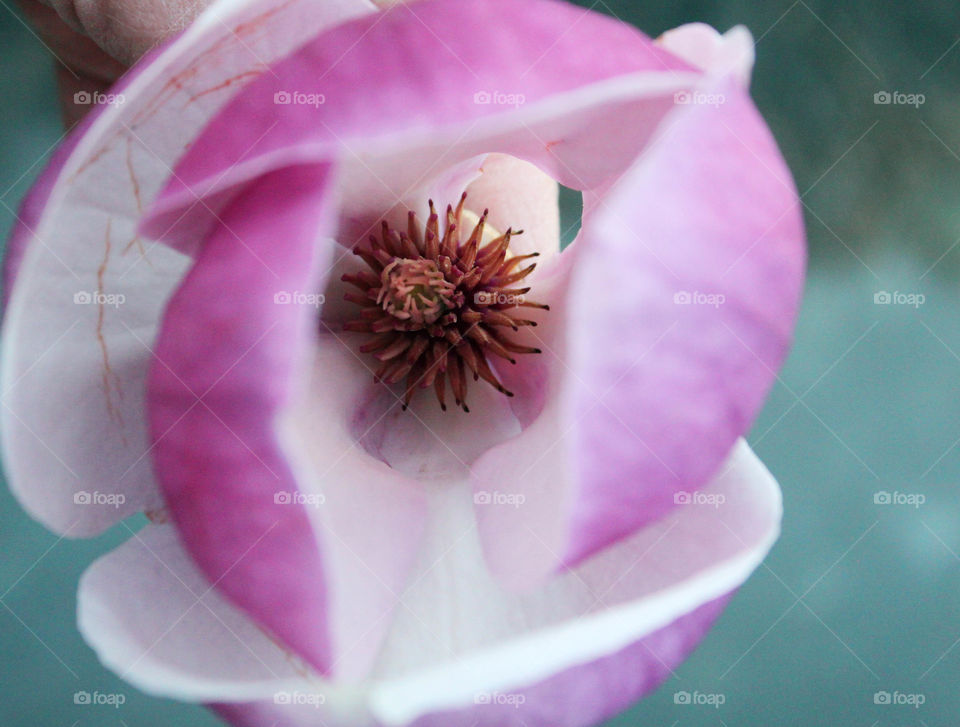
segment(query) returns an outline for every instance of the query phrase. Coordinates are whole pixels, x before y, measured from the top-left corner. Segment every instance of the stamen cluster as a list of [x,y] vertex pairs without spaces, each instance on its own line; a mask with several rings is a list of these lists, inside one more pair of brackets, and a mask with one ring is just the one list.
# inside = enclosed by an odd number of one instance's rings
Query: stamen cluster
[[520,268],[521,263],[540,254],[509,255],[510,238],[523,232],[509,229],[483,244],[488,210],[484,210],[465,241],[460,233],[467,193],[463,193],[456,208],[447,206],[442,233],[439,216],[431,199],[427,223],[422,227],[414,211],[408,213],[407,230],[401,233],[383,221],[379,237],[371,235],[368,244],[353,249],[368,268],[341,278],[360,290],[346,294],[346,299],[360,306],[359,318],[346,323],[345,330],[374,334],[359,350],[373,355],[380,363],[374,379],[391,384],[406,380],[403,408],[407,407],[417,389],[433,388],[442,409],[446,411],[445,396],[448,382],[457,406],[469,411],[466,401],[468,376],[485,381],[508,397],[514,395],[501,384],[488,362],[488,356],[497,356],[515,364],[514,354],[540,353],[539,349],[517,343],[506,334],[537,323],[516,316],[521,307],[548,309],[548,306],[526,300],[530,287],[516,287],[537,267],[535,262]]

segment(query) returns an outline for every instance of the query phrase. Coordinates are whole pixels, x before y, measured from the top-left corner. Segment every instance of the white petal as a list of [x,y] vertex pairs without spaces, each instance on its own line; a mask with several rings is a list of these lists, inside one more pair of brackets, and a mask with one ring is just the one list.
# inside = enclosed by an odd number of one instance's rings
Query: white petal
[[205,588],[167,527],[146,528],[139,537],[98,561],[82,580],[80,616],[82,630],[103,661],[148,692],[179,698],[221,702],[266,700],[283,691],[322,694],[324,703],[315,713],[315,723],[403,725],[425,714],[473,707],[477,693],[505,693],[535,685],[559,673],[613,654],[737,588],[761,561],[778,535],[781,505],[778,485],[743,441],[736,446],[722,472],[704,492],[711,499],[679,507],[668,520],[648,528],[533,593],[519,595],[504,590],[484,568],[472,513],[472,496],[467,486],[435,492],[431,503],[433,518],[409,588],[402,592],[390,632],[374,671],[367,680],[332,682],[299,676],[277,648],[211,591],[201,599],[219,618],[201,605],[191,607]]
[[240,700],[269,697],[280,687],[307,689],[300,666],[248,618],[228,602],[204,578],[181,547],[173,525],[148,525],[123,545],[97,560],[82,576],[78,597],[78,625],[86,641],[92,645],[105,665],[141,689],[151,694],[172,695],[185,700]]
[[[272,3],[223,0],[206,11],[179,39],[130,73],[117,91],[119,102],[102,110],[63,166],[22,263],[6,314],[1,376],[3,395],[3,458],[12,489],[29,512],[52,529],[78,536],[95,534],[125,515],[161,504],[150,470],[149,443],[144,419],[143,388],[156,327],[167,299],[189,261],[169,248],[139,240],[134,231],[141,216],[196,133],[243,84],[263,71],[266,65],[327,25],[374,10],[368,0],[298,0]],[[84,504],[84,494],[123,495],[124,503],[101,506]]]
[[657,40],[668,50],[697,67],[719,75],[734,74],[745,87],[749,85],[755,58],[755,43],[749,30],[744,26],[736,26],[722,35],[710,26],[702,23],[689,23],[666,32]]
[[631,537],[531,594],[506,593],[489,574],[472,565],[481,559],[477,540],[462,534],[470,525],[463,502],[456,506],[454,493],[442,521],[435,519],[433,551],[425,560],[420,579],[407,595],[384,652],[370,696],[373,712],[386,724],[403,724],[422,714],[456,708],[472,701],[477,693],[507,692],[620,650],[739,586],[762,560],[779,533],[781,506],[779,487],[745,443],[738,443],[718,477],[703,492],[723,498],[722,505],[696,504],[678,508],[676,515]]

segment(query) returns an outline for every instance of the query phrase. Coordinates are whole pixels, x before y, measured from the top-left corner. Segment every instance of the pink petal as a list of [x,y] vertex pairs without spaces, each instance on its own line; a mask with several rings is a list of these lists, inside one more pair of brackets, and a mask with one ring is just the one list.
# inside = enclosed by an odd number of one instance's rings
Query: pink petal
[[[315,59],[311,58],[311,54],[327,54],[331,64],[327,77],[330,83],[341,83],[353,94],[349,99],[345,98],[342,103],[324,105],[324,111],[330,110],[333,115],[329,120],[318,126],[312,117],[304,117],[299,111],[300,107],[295,105],[278,107],[285,112],[268,122],[272,124],[278,121],[284,125],[288,116],[304,126],[293,125],[292,130],[305,130],[313,132],[327,128],[333,128],[346,123],[352,123],[359,117],[365,117],[363,105],[371,102],[381,104],[384,93],[388,98],[390,94],[388,89],[367,89],[367,84],[359,87],[354,81],[349,64],[335,62],[342,54],[344,49],[341,45],[346,44],[345,48],[352,49],[355,44],[365,50],[391,48],[398,47],[405,33],[411,36],[409,42],[414,50],[421,52],[423,47],[421,35],[424,31],[425,26],[405,8],[395,11],[389,18],[377,19],[376,22],[352,24],[335,30],[308,47],[309,51],[301,51],[291,59],[279,65],[276,70],[278,83],[282,82],[285,66],[294,69],[294,79],[308,72],[315,83],[318,76],[324,76],[320,71],[323,67]],[[206,250],[205,246],[219,234],[224,238],[228,236],[221,221],[227,216],[226,211],[242,187],[238,186],[232,187],[228,186],[218,190],[213,194],[205,198],[202,205],[196,205],[192,197],[190,206],[179,209],[173,217],[163,217],[174,208],[162,202],[160,206],[161,213],[151,217],[146,226],[148,230],[162,233],[168,230],[168,222],[175,226],[165,238],[174,240],[181,249],[191,251]],[[219,117],[226,126],[218,131],[211,125],[209,134],[195,144],[187,158],[178,168],[177,175],[178,180],[190,174],[191,159],[198,158],[203,165],[205,159],[216,158],[219,153],[218,149],[229,146],[238,139],[240,134],[247,133],[261,121],[275,114],[263,114],[264,109],[277,108],[273,103],[275,91],[272,86],[267,89],[269,95],[265,98],[248,92],[243,92],[243,98],[234,108],[236,112],[232,111],[224,114]],[[342,217],[362,219],[362,209],[368,209],[378,217],[395,202],[397,198],[385,197],[389,202],[381,200],[375,195],[371,197],[360,183],[369,181],[358,169],[366,166],[366,162],[358,164],[347,155],[341,159],[339,178],[347,180],[341,183],[340,195],[347,201],[360,200],[352,207],[348,204],[341,213]],[[669,102],[664,98],[665,88],[673,89],[679,81],[672,79],[666,82],[652,84],[640,81],[631,82],[628,92],[618,86],[613,93],[610,103],[614,108],[620,103],[631,109],[638,106],[650,105],[649,97],[656,97],[648,113],[649,118],[655,118],[663,112]],[[624,31],[622,27],[607,20],[596,20],[591,18],[584,21],[586,30],[590,30],[593,23],[598,23],[608,32],[616,36],[622,36],[619,42],[623,45],[621,66],[630,70],[642,68],[637,59],[641,58],[656,62],[658,70],[663,67],[663,60],[657,52],[651,50],[649,42],[632,31]],[[424,434],[428,443],[418,464],[429,468],[446,467],[450,463],[444,463],[444,450],[455,452],[458,446],[455,442],[458,430],[462,432],[464,442],[469,443],[476,448],[479,440],[472,434],[475,427],[453,427],[445,425],[442,430],[444,435],[443,447],[429,440],[429,432]],[[400,147],[402,151],[402,162],[417,159],[419,164],[437,168],[436,172],[425,177],[422,173],[416,179],[423,177],[422,184],[429,184],[447,173],[451,166],[466,165],[482,151],[482,146],[475,150],[468,148],[458,149],[457,154],[443,159],[443,165],[438,165],[436,159],[430,161],[435,152],[428,151],[421,155],[416,147],[409,149]],[[380,604],[390,588],[378,588],[376,583],[361,585],[350,583],[345,579],[343,585],[338,585],[333,577],[325,586],[325,598],[343,598],[345,603],[355,603],[364,600],[354,597],[348,600],[345,594],[362,593],[367,596],[374,595],[367,601],[371,614],[384,612]],[[553,118],[559,113],[559,107],[548,118],[544,128],[561,127],[573,138],[577,135],[584,135],[590,124],[605,107],[602,104],[596,108],[592,108],[571,120],[562,114],[557,119]],[[318,531],[324,543],[321,556],[326,563],[328,558],[335,573],[342,554],[350,555],[351,547],[337,547],[336,536],[331,540],[330,533],[336,530],[334,524],[338,522],[332,515],[327,518],[322,518]],[[401,539],[398,545],[391,546],[397,562],[388,558],[382,562],[395,566],[391,568],[374,565],[373,570],[377,573],[390,573],[389,579],[402,578],[404,571],[402,563],[408,548],[407,541],[415,543],[417,529],[416,518],[410,518],[406,540]],[[219,572],[206,561],[211,557],[217,560],[216,566],[221,569],[225,565],[221,560],[230,558],[216,551],[218,543],[209,541],[193,542],[188,538],[188,546],[203,567],[211,573]],[[278,617],[260,609],[260,605],[248,603],[244,596],[238,576],[235,587],[228,587],[226,592],[267,625],[271,623],[269,619]],[[324,656],[308,643],[301,649],[301,645],[293,636],[289,636],[286,642],[302,653],[315,664],[323,668],[329,663],[337,661],[335,656],[329,655]],[[252,388],[264,384],[254,381],[257,376],[261,379],[282,378],[288,375],[270,366],[262,366],[257,370],[251,370],[251,374],[245,385]],[[391,452],[396,455],[413,442],[407,441],[404,446],[396,445],[388,451],[382,450],[376,453],[390,463],[396,477],[400,477],[399,473],[406,471],[394,455],[391,459]],[[581,149],[573,143],[572,155],[580,159],[580,165],[589,164],[594,167],[594,150],[587,145]],[[545,89],[544,93],[551,92],[560,79],[569,86],[570,79],[561,75],[554,76],[555,70],[544,74],[544,80],[536,82]],[[549,35],[544,29],[539,30],[540,44],[551,45],[557,41],[558,27],[554,24],[548,24]],[[436,7],[429,13],[430,23],[443,21],[446,13],[455,12],[442,3],[435,3]],[[405,77],[391,77],[384,72],[370,78],[382,79],[397,86],[398,91],[407,90]],[[209,293],[202,292],[201,286],[189,297],[196,300],[190,307],[191,315],[195,315],[197,308],[205,297],[210,298]],[[363,488],[358,488],[358,504],[363,502],[364,498],[376,508],[378,498],[371,496],[378,493],[376,489],[370,489],[368,496]],[[191,208],[201,210],[201,215],[206,221],[202,224],[185,224],[175,225],[178,218],[184,221],[197,220],[190,215]],[[191,522],[203,522],[202,518],[181,515],[178,520],[184,528],[192,527]],[[286,246],[289,235],[280,235],[274,230],[265,229],[263,235],[270,234],[272,244],[278,239],[283,239]],[[235,356],[242,351],[242,347],[229,343],[222,355]],[[649,133],[649,129],[641,129],[631,135],[626,135],[627,143],[636,143],[637,138]],[[328,626],[335,622],[339,623],[335,614],[336,608],[328,604],[329,618],[322,625]],[[396,22],[397,17],[403,18],[403,25],[392,29],[403,28],[403,33],[399,36],[391,32],[391,23]],[[453,458],[468,462],[482,451],[476,449],[470,454],[464,453]],[[421,61],[428,70],[435,68],[436,59],[432,57],[422,57]],[[323,289],[321,284],[307,284],[306,278],[298,289],[305,290]],[[257,261],[244,254],[243,260],[249,268],[258,268]],[[378,629],[374,629],[369,640],[370,648],[374,648],[378,641]],[[261,260],[269,260],[275,251],[264,248],[262,254],[258,256]],[[485,17],[489,10],[484,6],[471,6],[476,13]],[[403,167],[399,159],[391,160],[385,162],[390,169]],[[231,184],[235,184],[244,178],[242,176],[228,171]],[[180,335],[176,336],[171,335],[166,340],[192,341],[192,337]],[[400,178],[395,175],[387,174],[387,178],[399,190]],[[476,42],[468,33],[463,42],[472,49]],[[533,53],[538,50],[535,43],[532,48],[525,51],[530,53],[531,64],[538,59]],[[158,469],[163,473],[170,468],[169,462],[161,462]],[[330,633],[337,633],[339,638],[349,641],[349,634],[339,636],[341,628],[336,628]],[[539,147],[541,143],[531,136],[526,142]],[[351,196],[351,190],[362,187],[364,193]],[[256,209],[245,196],[244,206],[251,210]],[[246,536],[247,529],[241,524],[235,528]],[[350,529],[341,522],[338,526],[350,535]],[[234,228],[245,223],[239,220],[226,228]],[[215,279],[211,278],[209,290],[216,290]],[[180,503],[188,512],[194,505],[187,503]],[[477,107],[471,96],[469,102],[471,111]],[[490,421],[510,421],[501,417],[491,417]],[[248,245],[254,244],[247,239],[248,235],[239,235]],[[537,184],[544,188],[542,176],[538,176]],[[477,411],[473,416],[473,425],[480,417]],[[356,567],[343,569],[343,572],[358,571]],[[594,93],[589,89],[583,93],[592,98]],[[364,660],[360,658],[355,668],[360,669]],[[195,441],[197,437],[187,436],[184,441]],[[345,483],[349,483],[349,477],[344,476],[339,479]],[[356,105],[352,110],[347,104],[348,99]],[[355,59],[361,64],[365,62],[362,55]],[[246,168],[246,162],[242,162],[236,169]],[[615,156],[613,163],[621,163],[619,156]],[[392,69],[394,65],[387,63],[383,68]],[[689,81],[689,77],[681,75],[681,81]],[[601,64],[600,72],[610,71]],[[502,66],[495,72],[500,73],[506,72]],[[411,170],[403,169],[404,174],[412,174]],[[429,6],[424,4],[416,7],[425,9]],[[240,196],[246,195],[249,191],[244,189]],[[619,97],[626,94],[626,100],[622,101]],[[259,310],[256,315],[263,315],[265,311]],[[194,355],[187,349],[185,356]],[[508,134],[503,137],[508,140],[513,138]],[[298,485],[307,486],[301,479]],[[368,549],[372,549],[375,542],[368,545]],[[373,189],[378,189],[378,184],[372,184]],[[454,469],[460,463],[454,461]],[[401,431],[408,432],[408,428],[404,427]],[[432,410],[431,416],[436,416],[436,412]],[[371,198],[377,202],[372,206]],[[215,230],[211,235],[211,224]],[[384,501],[381,491],[380,502]],[[215,139],[215,146],[209,146]],[[431,139],[431,143],[436,144],[436,140]],[[211,212],[215,212],[217,216],[211,216]],[[309,639],[309,635],[304,635],[304,639]],[[305,547],[306,543],[301,543],[301,547]],[[240,375],[233,372],[231,376]],[[478,48],[471,52],[479,52]],[[459,104],[459,108],[463,108],[463,104]],[[515,130],[511,126],[511,133]]]
[[290,167],[257,180],[232,201],[167,309],[150,378],[148,402],[157,471],[165,498],[190,552],[212,583],[316,668],[342,677],[369,672],[417,551],[425,513],[423,497],[414,480],[369,454],[359,441],[373,431],[384,415],[364,421],[363,408],[370,405],[374,379],[357,352],[357,341],[340,339],[336,330],[317,336],[317,305],[304,304],[300,297],[323,287],[333,255],[345,253],[329,239],[318,252],[317,239],[330,224],[329,180],[324,167]]
[[[368,674],[377,657],[418,552],[427,511],[424,495],[415,481],[368,452],[361,442],[364,436],[378,439],[380,419],[391,419],[374,403],[385,387],[374,384],[372,372],[360,360],[358,335],[324,329],[320,335],[305,335],[303,344],[309,349],[298,366],[296,393],[278,418],[278,431],[285,455],[297,465],[297,489],[313,497],[314,506],[305,507],[321,547],[327,603],[326,625],[331,635],[331,672],[337,679],[358,679]],[[268,385],[261,373],[261,380],[249,383],[252,391]],[[389,404],[399,410],[396,393],[388,393]]]
[[[252,647],[249,651],[212,622],[208,608],[187,609],[200,588],[190,562],[172,539],[147,531],[141,535],[149,549],[134,541],[102,560],[83,581],[80,614],[85,634],[108,665],[127,670],[127,676],[152,694],[235,703],[239,694],[254,704],[223,707],[235,724],[324,725],[514,725],[593,725],[655,688],[700,639],[727,598],[760,562],[778,534],[781,498],[775,482],[744,443],[738,443],[719,477],[703,489],[716,503],[690,504],[534,592],[519,594],[503,589],[483,567],[479,538],[471,527],[472,503],[467,487],[437,490],[431,496],[435,513],[423,550],[383,650],[369,679],[329,679],[307,672],[305,685],[275,663],[276,655],[239,619],[239,613],[209,594],[203,602]],[[273,704],[272,695],[294,692],[323,696],[323,705],[301,709]],[[211,628],[208,654],[178,647],[191,633]],[[524,696],[524,704],[506,709],[476,703],[493,694]],[[135,655],[152,643],[156,646],[138,662]],[[167,633],[171,623],[182,616],[183,624]],[[156,594],[147,608],[143,591]],[[187,582],[189,590],[175,587],[175,580]],[[154,554],[171,567],[158,568]],[[268,679],[265,665],[277,673]]]
[[[11,488],[25,508],[50,528],[76,536],[96,534],[126,515],[162,506],[151,470],[143,398],[149,351],[163,307],[190,261],[136,236],[137,221],[199,129],[242,86],[264,70],[265,64],[284,54],[327,25],[374,9],[366,0],[295,1],[291,2],[220,2],[211,7],[185,33],[147,59],[120,82],[124,103],[103,107],[53,160],[27,202],[21,225],[14,233],[5,274],[7,283],[16,278],[4,318],[2,376],[5,404],[2,423],[4,464]],[[74,294],[100,292],[125,299],[119,306],[74,303]],[[81,493],[124,496],[121,506],[93,506],[75,502]]]
[[[624,169],[648,138],[657,121],[673,106],[673,93],[690,86],[697,74],[628,25],[552,0],[427,0],[347,23],[319,35],[246,90],[213,121],[177,166],[177,174],[144,225],[145,232],[189,253],[238,185],[279,166],[335,157],[340,161],[344,218],[378,218],[408,194],[448,168],[482,154],[500,151],[529,161],[570,186],[592,186]],[[325,103],[275,103],[309,91]],[[198,195],[206,200],[202,207],[194,204]]]
[[558,187],[556,181],[530,163],[503,154],[490,154],[483,163],[483,172],[467,189],[471,209],[477,210],[490,209],[488,221],[497,230],[504,231],[508,228],[524,231],[523,235],[513,238],[510,250],[517,255],[539,252],[541,256],[538,261],[542,266],[550,256],[560,253]]
[[[648,150],[611,190],[585,193],[586,216],[580,238],[560,259],[552,272],[534,282],[539,295],[546,291],[553,308],[529,339],[546,353],[517,367],[502,367],[507,385],[518,387],[518,400],[541,402],[544,408],[525,414],[529,425],[520,436],[490,451],[474,465],[477,487],[525,497],[523,512],[497,507],[478,514],[491,567],[518,588],[565,565],[575,563],[665,515],[675,504],[675,493],[696,490],[712,476],[734,441],[748,430],[787,351],[802,288],[804,257],[803,232],[797,197],[784,162],[755,108],[734,81],[708,81],[698,92],[726,99],[720,106],[678,105]],[[675,303],[675,296],[723,295],[723,305]]]
[[318,261],[314,244],[320,229],[329,224],[328,167],[301,167],[274,173],[253,184],[224,211],[220,224],[166,309],[148,381],[149,418],[156,469],[165,500],[190,552],[208,578],[235,602],[322,672],[328,667],[330,651],[321,558],[308,516],[302,506],[290,506],[281,493],[298,493],[297,481],[280,447],[273,424],[279,410],[293,395],[296,356],[303,356],[302,339],[312,322],[310,306],[274,304],[279,290],[307,290]]
[[[507,692],[476,692],[473,705],[459,710],[450,709],[425,715],[408,722],[383,719],[374,722],[325,713],[319,718],[316,706],[280,706],[274,701],[211,704],[215,712],[234,727],[352,727],[395,727],[402,724],[411,727],[590,727],[618,714],[658,687],[694,649],[718,617],[729,600],[727,595],[703,606],[617,652],[584,665],[576,666],[529,686]],[[276,693],[294,693],[293,688]],[[306,689],[300,689],[303,694],[312,693]]]
[[656,41],[672,53],[695,66],[718,76],[733,74],[745,88],[749,86],[755,55],[755,43],[748,29],[743,26],[736,26],[722,35],[710,26],[702,23],[690,23],[668,31]]
[[[549,340],[547,363],[526,363],[510,382],[526,392],[513,406],[527,432],[484,456],[474,467],[478,483],[500,483],[507,492],[523,491],[542,501],[529,520],[505,513],[481,515],[492,565],[505,579],[523,585],[663,514],[676,490],[696,487],[708,478],[737,435],[745,431],[772,377],[750,352],[734,351],[719,369],[710,361],[712,341],[699,354],[687,345],[701,330],[692,314],[663,349],[662,375],[644,378],[642,401],[629,391],[611,415],[589,410],[598,398],[615,397],[647,368],[629,368],[664,330],[647,297],[657,294],[655,286],[637,286],[638,278],[673,254],[665,242],[685,231],[677,220],[694,224],[691,244],[706,245],[715,235],[730,237],[713,260],[727,267],[755,243],[765,224],[786,249],[781,269],[775,243],[757,248],[720,287],[730,301],[731,327],[759,347],[760,362],[774,369],[782,358],[797,297],[802,266],[802,240],[792,188],[752,198],[747,193],[731,202],[744,210],[721,217],[676,215],[664,220],[664,208],[697,209],[703,201],[679,188],[662,195],[654,178],[663,173],[697,175],[703,191],[730,186],[732,196],[742,177],[757,185],[787,177],[777,152],[738,85],[700,85],[696,91],[723,91],[729,101],[720,108],[674,105],[674,91],[692,88],[682,63],[654,53],[645,38],[586,13],[571,27],[570,7],[550,5],[552,13],[529,5],[510,27],[524,42],[499,27],[487,37],[487,15],[498,12],[498,3],[436,1],[399,8],[375,20],[361,19],[328,32],[276,67],[276,73],[247,89],[207,130],[178,167],[177,177],[144,227],[187,252],[195,249],[216,213],[245,181],[279,165],[316,158],[339,158],[343,217],[374,221],[412,186],[481,153],[497,149],[531,161],[568,184],[586,189],[587,203],[602,199],[634,158],[644,185],[643,216],[626,207],[627,230],[615,230],[618,239],[656,227],[656,239],[606,252],[584,254],[584,269],[609,268],[630,278],[615,284],[605,271],[577,275],[562,314],[554,311],[538,333]],[[440,64],[428,36],[442,29],[454,59],[461,58],[493,89],[508,88],[519,62],[514,55],[489,52],[503,42],[514,53],[530,53],[522,108],[503,110],[465,98],[462,89],[482,88],[459,63]],[[768,264],[782,280],[768,317],[739,332],[745,314],[736,303],[741,282],[748,291],[769,275]],[[693,412],[681,401],[676,423],[654,414],[681,398],[670,377],[678,359],[705,373],[698,392],[707,404]],[[649,161],[667,157],[666,150],[643,151],[656,130],[659,145],[683,157],[686,133],[708,155],[718,156],[700,125],[714,136],[725,133],[722,162],[707,167]],[[698,250],[671,264],[677,288],[710,285],[712,272],[694,263],[712,261]],[[275,94],[305,86],[307,77],[328,102],[319,108],[285,104],[271,112]],[[642,416],[641,431],[653,430],[645,447],[632,435],[598,443],[602,456],[590,455],[591,437],[600,439]],[[611,349],[630,360],[610,365],[616,375],[590,359]],[[579,62],[581,52],[602,37],[605,51],[596,63]],[[405,95],[419,98],[419,106],[394,104],[397,114],[377,113],[384,103]],[[625,337],[637,315],[658,335]],[[599,290],[622,293],[606,297],[614,311],[596,311]],[[585,405],[573,388],[594,389],[607,382]],[[571,424],[583,410],[598,424],[591,435],[585,421]],[[592,327],[603,335],[587,335],[589,345],[569,338]],[[403,73],[383,55],[403,54]],[[429,135],[425,135],[421,110],[431,112]],[[195,194],[206,195],[204,206],[191,205]],[[746,222],[728,231],[729,221],[742,216]],[[727,372],[744,373],[739,381],[726,381]],[[742,133],[755,150],[734,141]],[[549,274],[537,278],[539,296]],[[701,452],[696,435],[707,436]]]
[[[662,522],[644,529],[569,573],[522,595],[503,589],[489,573],[473,565],[481,558],[477,536],[465,531],[471,507],[468,499],[455,492],[443,492],[445,517],[433,519],[428,539],[433,545],[424,556],[413,587],[406,594],[376,674],[386,679],[369,684],[369,704],[375,723],[387,725],[589,725],[613,714],[655,688],[705,633],[723,600],[758,565],[777,536],[781,502],[776,484],[744,443],[736,445],[721,474],[706,489],[720,505],[691,504]],[[521,708],[498,709],[476,704],[478,696],[495,693],[525,695]]]
[[[643,525],[657,520],[674,506],[676,492],[695,490],[710,478],[737,437],[748,431],[786,355],[801,295],[805,257],[803,228],[797,195],[785,163],[755,108],[733,82],[704,88],[726,99],[720,107],[696,105],[666,121],[662,139],[596,207],[586,225],[568,299],[571,318],[568,366],[577,373],[572,393],[578,478],[566,559],[573,562]],[[703,295],[724,296],[716,307]]]

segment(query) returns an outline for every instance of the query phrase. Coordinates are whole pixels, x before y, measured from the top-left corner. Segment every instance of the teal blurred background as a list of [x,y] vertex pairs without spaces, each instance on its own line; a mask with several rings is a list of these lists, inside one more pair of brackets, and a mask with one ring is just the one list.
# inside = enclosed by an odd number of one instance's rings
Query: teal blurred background
[[[783,534],[771,555],[739,593],[701,647],[660,690],[610,726],[767,725],[777,724],[948,727],[960,716],[960,388],[960,83],[960,18],[952,2],[724,2],[643,3],[602,0],[589,6],[627,20],[653,36],[683,22],[705,21],[722,30],[745,23],[758,41],[753,93],[784,151],[803,197],[810,244],[809,278],[794,350],[749,439],[782,485],[785,503]],[[84,566],[126,538],[122,528],[90,541],[61,540],[27,518],[5,488],[0,489],[0,725],[211,727],[219,723],[202,709],[142,695],[102,668],[75,630],[75,588]],[[17,203],[61,135],[50,57],[13,9],[0,0],[0,234],[9,231]],[[73,693],[79,689],[125,694],[123,707],[73,705]],[[918,107],[874,104],[876,92],[924,93],[925,103]],[[921,307],[874,304],[880,291],[923,294]],[[724,695],[722,707],[674,703],[680,691]],[[926,502],[918,507],[874,502],[878,492],[923,494]],[[922,707],[875,703],[875,692],[924,695]]]

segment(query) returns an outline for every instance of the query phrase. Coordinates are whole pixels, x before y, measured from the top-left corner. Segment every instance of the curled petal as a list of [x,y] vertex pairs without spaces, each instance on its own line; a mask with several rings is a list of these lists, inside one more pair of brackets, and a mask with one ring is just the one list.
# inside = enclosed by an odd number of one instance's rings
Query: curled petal
[[[189,551],[210,581],[320,671],[328,669],[330,657],[323,565],[306,509],[287,500],[300,491],[292,467],[280,449],[273,423],[279,410],[292,396],[298,345],[310,323],[310,306],[272,304],[284,288],[298,289],[319,263],[315,242],[329,216],[328,167],[301,167],[269,175],[251,186],[222,214],[221,223],[166,309],[148,380],[149,420],[157,473],[166,503]],[[277,238],[287,241],[282,255],[266,255]]]
[[749,429],[788,351],[802,291],[805,251],[800,203],[787,167],[756,109],[734,82],[722,82],[702,89],[725,100],[720,106],[696,105],[666,121],[660,140],[596,207],[583,232],[581,256],[568,292],[570,316],[568,366],[578,374],[570,398],[576,430],[573,446],[578,478],[566,559],[575,562],[639,526],[655,521],[675,506],[677,492],[696,490],[714,474],[735,441]]
[[[143,393],[151,346],[165,303],[190,263],[185,257],[137,235],[139,219],[197,133],[236,91],[265,71],[267,65],[328,25],[375,9],[367,0],[280,0],[264,2],[225,0],[213,4],[181,35],[147,56],[111,90],[118,102],[99,106],[58,151],[26,201],[11,239],[5,264],[4,354],[0,374],[5,401],[2,416],[4,466],[10,486],[25,508],[49,528],[75,536],[92,536],[131,513],[163,507],[151,468]],[[96,505],[106,495],[112,504]]]
[[489,209],[488,222],[497,230],[503,231],[510,227],[523,230],[524,234],[513,239],[510,248],[513,254],[522,255],[534,252],[539,253],[541,266],[551,256],[559,253],[560,231],[559,227],[558,188],[555,180],[528,162],[500,154],[491,154],[482,165],[483,173],[467,189],[472,208],[479,210]]
[[[459,727],[513,725],[582,727],[602,721],[658,686],[702,637],[728,598],[765,555],[778,534],[781,502],[777,485],[743,442],[736,445],[720,474],[702,493],[710,503],[692,502],[661,523],[644,529],[536,593],[518,594],[503,590],[482,571],[479,539],[469,526],[472,516],[468,490],[437,492],[432,505],[441,516],[433,521],[426,548],[378,662],[367,680],[332,680],[291,668],[239,615],[211,595],[191,610],[201,578],[173,539],[148,532],[121,549],[104,557],[85,578],[80,601],[81,625],[103,659],[153,694],[218,701],[220,711],[236,725],[406,725]],[[177,645],[200,629],[210,629],[209,652],[199,656]],[[323,699],[321,704],[277,704],[294,692]],[[160,594],[147,609],[142,592]],[[169,623],[182,615],[183,621],[168,635]],[[144,608],[150,618],[135,618],[137,608]],[[147,657],[137,658],[149,644],[156,644]],[[244,640],[232,639],[223,624]]]
[[78,596],[78,625],[85,639],[91,644],[104,664],[150,694],[176,693],[180,698],[198,701],[226,698],[234,699],[267,698],[286,681],[289,688],[308,688],[300,661],[278,646],[241,611],[224,599],[194,565],[172,525],[149,525],[118,548],[96,561],[82,576]]
[[722,35],[710,26],[702,23],[689,23],[668,31],[659,38],[657,42],[674,54],[695,66],[718,76],[734,75],[745,88],[749,85],[755,58],[755,43],[748,29],[743,26],[736,26]]
[[332,331],[318,338],[316,288],[331,273],[331,253],[346,254],[328,238],[332,206],[329,168],[300,166],[277,171],[253,183],[232,201],[169,305],[159,335],[149,381],[148,402],[157,471],[166,502],[190,552],[208,578],[236,604],[319,671],[342,675],[367,672],[377,652],[418,547],[425,506],[411,480],[369,455],[353,432],[370,394],[372,375],[358,360],[354,342],[341,341]]
[[796,192],[782,158],[755,108],[735,80],[709,77],[695,91],[724,101],[716,105],[682,104],[663,123],[650,147],[611,189],[584,192],[586,215],[579,239],[536,284],[548,290],[552,310],[544,324],[527,335],[546,352],[543,359],[504,369],[505,385],[517,389],[519,401],[542,401],[543,411],[522,413],[531,420],[521,435],[489,451],[474,466],[478,489],[495,485],[532,503],[522,514],[505,507],[479,514],[491,566],[507,581],[522,587],[548,573],[577,562],[669,512],[678,492],[693,491],[710,479],[736,439],[748,430],[787,352],[802,288],[804,261],[803,229]]
[[[673,93],[690,86],[699,74],[635,30],[603,16],[549,0],[428,0],[394,8],[376,18],[361,18],[320,34],[247,89],[209,126],[178,165],[175,176],[144,224],[145,233],[191,253],[202,231],[214,223],[214,214],[245,181],[283,165],[333,158],[340,160],[344,218],[379,217],[414,187],[424,186],[447,168],[483,154],[500,151],[526,160],[571,187],[593,186],[624,169],[648,137],[658,119],[673,106]],[[318,104],[274,103],[309,88]],[[590,50],[602,41],[604,53]],[[509,103],[499,99],[510,88]]]

